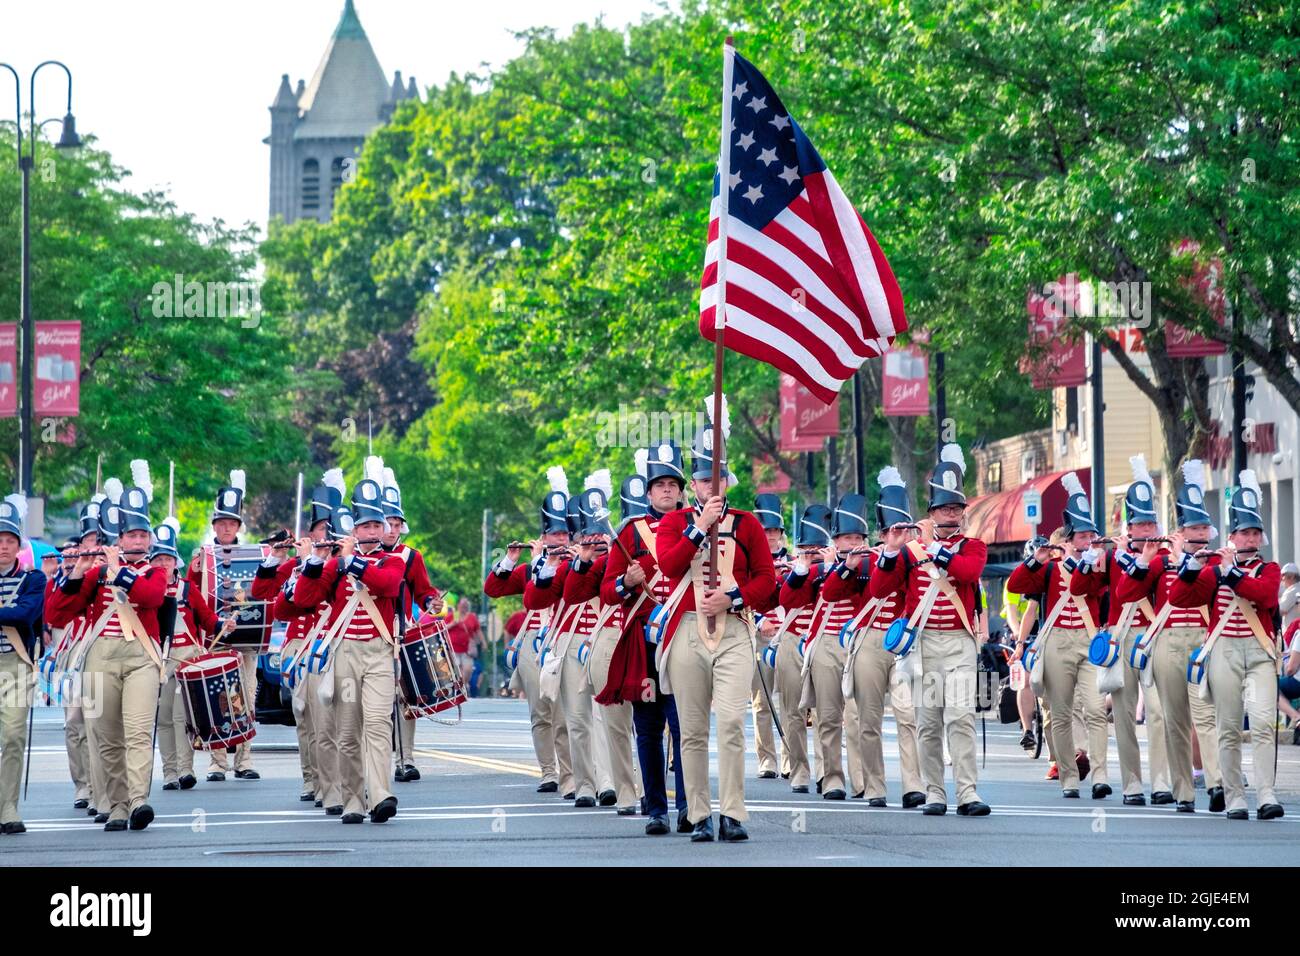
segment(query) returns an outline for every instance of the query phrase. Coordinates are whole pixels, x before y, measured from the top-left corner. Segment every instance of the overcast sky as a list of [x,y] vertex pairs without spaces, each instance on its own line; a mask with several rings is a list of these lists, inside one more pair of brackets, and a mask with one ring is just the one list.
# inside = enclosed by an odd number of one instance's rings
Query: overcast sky
[[[0,16],[0,62],[9,62],[23,75],[23,109],[27,109],[27,76],[42,59],[61,59],[73,70],[73,110],[80,133],[93,133],[118,164],[132,171],[131,189],[166,188],[180,207],[205,219],[220,218],[233,225],[254,220],[264,231],[268,204],[269,148],[260,141],[269,134],[269,107],[283,72],[309,82],[343,10],[343,0],[43,0],[34,2],[3,0]],[[521,50],[510,31],[542,25],[568,30],[603,14],[607,26],[622,26],[658,9],[656,0],[354,0],[358,14],[387,78],[396,70],[415,76],[421,89],[443,82],[449,73],[476,70],[484,62],[499,66]],[[47,66],[39,75],[36,94],[38,121],[63,114],[67,100],[63,71]],[[12,77],[0,69],[0,119],[13,120]],[[46,133],[57,137],[58,124],[50,124]]]

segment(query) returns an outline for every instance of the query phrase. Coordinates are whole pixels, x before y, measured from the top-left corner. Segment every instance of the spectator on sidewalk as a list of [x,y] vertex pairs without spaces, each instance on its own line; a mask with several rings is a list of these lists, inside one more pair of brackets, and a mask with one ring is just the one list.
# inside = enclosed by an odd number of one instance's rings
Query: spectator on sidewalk
[[1295,563],[1291,562],[1284,565],[1282,569],[1279,602],[1279,613],[1282,617],[1284,631],[1300,618],[1300,570]]

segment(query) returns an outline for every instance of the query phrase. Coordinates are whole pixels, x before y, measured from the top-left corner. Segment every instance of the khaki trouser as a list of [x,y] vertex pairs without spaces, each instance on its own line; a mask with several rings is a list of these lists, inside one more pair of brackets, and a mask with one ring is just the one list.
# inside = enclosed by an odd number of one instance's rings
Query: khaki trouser
[[1207,632],[1202,626],[1165,628],[1157,637],[1153,649],[1153,659],[1149,662],[1163,707],[1166,751],[1174,797],[1179,801],[1192,801],[1195,796],[1191,740],[1193,726],[1202,743],[1201,754],[1207,790],[1221,785],[1214,704],[1201,699],[1195,688],[1187,682],[1186,672],[1189,655],[1204,642]]
[[[1069,753],[1073,755],[1078,749],[1085,749],[1088,741],[1088,732],[1084,722],[1084,706],[1081,696],[1076,702],[1071,715],[1071,748]],[[1053,737],[1053,725],[1052,714],[1049,701],[1044,697],[1040,702],[1043,718],[1043,733],[1049,756],[1049,761],[1056,763],[1057,759]]]
[[80,705],[65,706],[65,742],[68,758],[70,775],[74,784],[74,800],[86,799],[93,807],[93,793],[90,780],[89,759],[84,716]]
[[402,714],[403,709],[399,699],[398,707],[399,719],[398,730],[399,748],[395,749],[393,754],[396,766],[399,770],[405,765],[414,765],[415,730],[418,718],[408,718]]
[[857,703],[852,699],[845,701],[842,691],[842,678],[847,649],[840,646],[836,632],[828,632],[821,635],[813,645],[810,669],[817,701],[815,725],[822,769],[822,793],[846,787],[842,749],[847,743],[850,794],[862,793],[864,780],[860,727]]
[[863,793],[865,785],[864,778],[864,763],[861,748],[861,731],[858,707],[855,699],[849,698],[845,703],[843,714],[843,723],[850,794],[855,795]]
[[88,652],[83,677],[83,704],[87,717],[87,730],[104,788],[96,792],[97,810],[109,814],[110,819],[124,819],[147,800],[150,791],[153,760],[153,733],[161,674],[138,640],[100,637]]
[[[1160,694],[1156,686],[1142,687],[1139,672],[1129,665],[1130,652],[1143,629],[1134,626],[1121,644],[1121,660],[1113,666],[1123,669],[1124,688],[1112,693],[1112,707],[1123,795],[1143,794],[1141,755],[1137,734],[1136,713],[1140,689],[1143,700],[1147,735],[1151,785],[1153,792],[1167,792],[1171,790],[1170,773],[1166,747],[1165,717]],[[1096,754],[1090,754],[1094,766],[1106,763],[1106,752],[1104,748]],[[1104,777],[1098,779],[1094,773],[1094,781],[1105,781]],[[1149,660],[1148,667],[1154,666]]]
[[667,664],[677,709],[681,735],[682,771],[687,794],[689,821],[694,824],[710,817],[712,811],[709,774],[709,735],[710,705],[716,718],[719,785],[720,814],[742,822],[748,818],[744,803],[744,722],[750,701],[754,662],[750,633],[743,621],[734,614],[725,614],[725,627],[716,650],[710,651],[698,634],[695,612],[685,612],[678,625]]
[[170,648],[165,670],[158,712],[157,738],[165,783],[176,783],[181,775],[193,775],[194,751],[186,731],[185,711],[180,688],[176,675],[177,665],[204,653],[204,649],[195,644]]
[[888,693],[896,725],[903,793],[923,792],[917,745],[917,731],[910,685],[897,674],[898,658],[882,648],[885,631],[872,627],[859,632],[861,643],[854,659],[854,697],[859,717],[859,738],[863,764],[865,797],[869,799],[886,797],[886,783],[882,736],[885,697]]
[[774,680],[777,695],[778,713],[784,736],[784,743],[782,759],[783,771],[788,773],[791,786],[809,786],[810,772],[807,741],[808,733],[803,711],[798,706],[801,694],[801,663],[797,649],[800,639],[798,635],[788,634],[783,637],[778,646]]
[[926,628],[921,631],[919,649],[922,670],[920,683],[913,681],[912,694],[918,724],[918,754],[928,803],[946,803],[943,741],[945,733],[951,757],[958,805],[978,801],[975,720],[977,654],[975,640],[963,631],[943,631]]
[[306,706],[313,730],[313,764],[316,780],[316,795],[325,808],[343,805],[342,783],[340,775],[339,740],[337,710],[335,705],[325,705],[319,699],[318,688],[322,679],[321,675],[306,673]]
[[18,805],[27,739],[27,722],[32,699],[35,674],[32,668],[20,659],[16,651],[0,654],[0,823],[20,822]]
[[396,691],[392,647],[386,639],[375,638],[370,640],[341,640],[334,669],[336,682],[334,703],[338,730],[339,773],[345,814],[368,811],[392,795],[387,781],[393,729],[393,702]]
[[[256,651],[238,650],[238,655],[240,662],[240,677],[245,701],[251,705],[255,704],[257,688],[256,665],[258,655]],[[251,742],[246,740],[235,747],[234,770],[241,771],[252,769]],[[208,773],[219,772],[224,773],[229,769],[226,748],[214,748],[210,753]]]
[[768,694],[774,694],[775,678],[774,669],[760,659],[756,661],[752,685],[752,712],[758,762],[758,773],[777,771],[777,754],[774,736],[774,714],[769,702]]
[[596,781],[592,754],[593,738],[592,694],[581,664],[577,661],[577,651],[584,638],[575,636],[570,639],[561,668],[560,684],[556,702],[567,729],[570,762],[572,769],[572,791],[579,797],[596,797]]
[[1246,809],[1247,804],[1241,769],[1243,711],[1249,718],[1252,749],[1252,782],[1257,795],[1257,806],[1277,803],[1275,791],[1275,728],[1277,700],[1277,677],[1274,663],[1255,638],[1251,636],[1243,638],[1219,638],[1211,652],[1207,675],[1216,715],[1219,758],[1227,810]]
[[312,712],[306,703],[307,688],[305,682],[292,695],[303,702],[302,713],[294,712],[301,774],[303,782],[302,794],[316,794],[319,788],[316,762],[315,729]]
[[[632,753],[632,705],[626,702],[608,706],[596,704],[598,716],[603,719],[607,750],[607,759],[619,807],[635,806],[637,801],[635,774]],[[619,629],[606,627],[598,633],[591,649],[590,670],[591,686],[596,694],[603,690],[608,680],[610,662],[620,634]]]
[[[1044,661],[1045,694],[1053,714],[1070,714],[1081,701],[1090,757],[1092,779],[1094,783],[1104,783],[1108,781],[1105,757],[1108,734],[1108,727],[1100,696],[1096,690],[1095,667],[1087,658],[1091,639],[1084,628],[1073,629],[1053,628],[1047,639]],[[1080,782],[1077,764],[1072,758],[1077,744],[1070,721],[1053,721],[1052,731],[1061,789],[1079,789]]]
[[574,791],[567,726],[558,702],[543,699],[539,692],[539,668],[537,652],[532,647],[538,632],[531,629],[522,635],[516,674],[521,680],[529,708],[531,731],[535,753],[541,770],[542,783],[556,782],[562,795]]

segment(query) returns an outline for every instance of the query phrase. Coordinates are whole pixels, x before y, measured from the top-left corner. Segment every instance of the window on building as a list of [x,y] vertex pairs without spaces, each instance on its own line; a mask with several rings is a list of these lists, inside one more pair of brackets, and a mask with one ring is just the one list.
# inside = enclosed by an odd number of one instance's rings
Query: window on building
[[1070,387],[1065,390],[1065,426],[1067,431],[1077,433],[1079,425],[1079,400],[1077,387]]
[[1024,483],[1039,477],[1039,457],[1036,451],[1031,450],[1022,453],[1021,462],[1021,482]]
[[320,173],[318,160],[308,159],[303,163],[301,183],[301,208],[304,215],[314,216],[318,214],[320,206]]
[[343,174],[345,159],[342,157],[335,157],[331,164],[331,175],[330,180],[331,196],[336,198],[343,181]]
[[986,474],[987,488],[987,492],[997,492],[1002,490],[1002,464],[999,460],[989,463]]

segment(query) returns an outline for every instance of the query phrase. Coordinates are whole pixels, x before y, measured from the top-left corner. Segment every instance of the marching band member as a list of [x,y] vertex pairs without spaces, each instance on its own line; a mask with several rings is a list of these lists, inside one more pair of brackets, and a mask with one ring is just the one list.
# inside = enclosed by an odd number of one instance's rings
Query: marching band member
[[1210,616],[1209,602],[1194,608],[1176,607],[1168,598],[1182,566],[1194,553],[1208,546],[1217,532],[1203,502],[1204,466],[1197,458],[1182,464],[1183,486],[1177,493],[1175,504],[1177,530],[1166,547],[1152,535],[1136,549],[1130,547],[1135,559],[1126,563],[1125,574],[1118,587],[1117,598],[1125,603],[1145,599],[1155,608],[1157,627],[1149,628],[1146,640],[1153,656],[1149,664],[1163,709],[1166,751],[1172,782],[1172,793],[1152,792],[1152,804],[1166,804],[1176,800],[1179,811],[1192,812],[1195,806],[1192,735],[1206,743],[1201,749],[1210,812],[1224,812],[1226,803],[1219,767],[1215,710],[1187,681],[1188,657],[1206,641]]
[[[1144,632],[1150,640],[1156,612],[1146,593],[1131,601],[1121,596],[1120,591],[1145,544],[1161,534],[1154,499],[1154,486],[1143,455],[1130,457],[1133,478],[1125,497],[1125,533],[1118,537],[1113,559],[1107,563],[1109,606],[1107,626],[1112,633],[1120,628],[1120,659],[1114,666],[1122,668],[1124,685],[1112,693],[1112,710],[1125,805],[1145,805],[1136,720],[1139,697],[1140,671],[1129,665],[1133,647]],[[1148,742],[1148,752],[1153,804],[1158,796],[1169,794],[1171,790],[1162,695],[1153,683],[1141,680]],[[1106,749],[1092,753],[1093,766],[1104,767],[1107,761]],[[1109,793],[1110,787],[1098,783],[1094,772],[1093,796],[1098,799],[1100,788]]]
[[[913,681],[913,699],[918,721],[918,751],[927,800],[922,812],[926,815],[943,815],[946,811],[942,733],[946,730],[960,815],[984,816],[991,808],[978,797],[975,751],[975,694],[978,651],[972,622],[980,578],[988,555],[984,542],[959,533],[967,501],[962,491],[966,463],[958,445],[945,444],[931,479],[927,519],[919,523],[920,541],[907,541],[908,530],[895,526],[885,530],[882,550],[868,581],[870,595],[878,600],[906,587],[905,613],[918,631],[921,681]],[[931,606],[925,615],[923,601]]]
[[[774,679],[785,748],[789,758],[789,776],[792,793],[809,793],[810,771],[808,756],[808,722],[801,704],[804,645],[813,618],[813,604],[790,609],[779,601],[796,563],[806,561],[803,555],[821,551],[830,546],[831,511],[826,505],[814,504],[806,507],[796,533],[797,557],[786,565],[775,600],[769,600],[768,605],[775,604],[782,621],[767,639],[776,645]],[[818,745],[814,750],[816,774],[820,791],[822,776],[822,751]],[[764,605],[765,625],[771,608]]]
[[623,621],[616,644],[609,652],[608,661],[593,656],[593,687],[600,686],[595,699],[598,704],[630,705],[644,790],[646,835],[668,835],[669,831],[664,738],[667,725],[672,747],[678,832],[692,832],[682,767],[680,727],[674,698],[663,690],[655,659],[655,645],[646,640],[650,612],[667,601],[671,593],[669,581],[658,566],[657,530],[665,515],[677,509],[685,483],[680,449],[671,441],[637,453],[638,472],[642,472],[647,498],[643,515],[626,511],[619,537],[633,560],[629,562],[621,547],[610,551],[601,585],[601,600],[608,606],[617,606]]
[[326,561],[314,555],[307,560],[295,588],[295,603],[307,608],[324,602],[330,605],[329,637],[340,636],[333,666],[335,678],[342,686],[333,703],[338,726],[339,774],[344,804],[343,824],[360,824],[368,807],[371,822],[383,823],[396,814],[398,802],[388,788],[387,771],[393,731],[393,703],[396,692],[395,659],[396,637],[392,629],[405,570],[400,559],[381,550],[385,516],[382,505],[382,470],[376,471],[368,458],[366,476],[352,490],[352,508],[355,536],[342,539],[339,556]]
[[99,810],[108,814],[105,831],[127,830],[144,830],[155,816],[148,802],[153,760],[153,732],[162,666],[158,645],[159,633],[158,611],[167,590],[166,574],[146,561],[151,535],[148,508],[153,489],[145,461],[132,461],[133,486],[122,490],[120,501],[103,510],[117,523],[116,545],[104,545],[102,561],[89,554],[79,556],[60,588],[51,595],[47,612],[53,626],[66,626],[86,611],[92,624],[79,640],[89,642],[84,668],[83,704],[91,747],[104,787],[95,791]]
[[[898,657],[884,649],[884,634],[892,623],[903,614],[907,594],[902,588],[873,603],[869,598],[868,581],[882,550],[878,547],[861,553],[856,548],[827,580],[822,590],[828,601],[851,600],[854,613],[855,641],[851,646],[853,696],[858,709],[865,790],[868,806],[887,807],[885,770],[882,739],[885,694],[889,695],[895,719],[903,788],[902,806],[909,809],[921,806],[925,802],[919,766],[915,717],[910,685],[898,671]],[[890,465],[878,474],[881,493],[875,509],[881,530],[897,524],[914,524],[909,496],[898,470]]]
[[[533,743],[542,776],[537,793],[573,792],[567,728],[554,700],[541,697],[539,685],[538,643],[551,615],[548,608],[526,608],[525,620],[515,641],[517,658],[514,677],[518,679],[528,702]],[[492,599],[523,593],[545,561],[548,550],[567,548],[571,538],[567,521],[568,485],[563,469],[555,465],[546,471],[550,489],[540,506],[541,536],[529,545],[531,556],[527,563],[518,563],[525,544],[512,544],[490,572],[484,584],[484,593]]]
[[18,553],[21,548],[27,507],[26,496],[15,494],[0,501],[0,834],[19,834],[26,831],[18,810],[19,788],[23,772],[29,713],[35,681],[35,667],[43,631],[42,616],[46,577],[40,569],[24,570],[19,564]]
[[1254,786],[1257,796],[1257,820],[1271,820],[1285,815],[1275,793],[1277,675],[1280,669],[1280,652],[1277,645],[1276,616],[1281,575],[1278,563],[1263,561],[1259,555],[1260,545],[1267,544],[1259,511],[1261,492],[1253,469],[1243,470],[1229,505],[1228,546],[1203,558],[1193,555],[1187,559],[1170,589],[1169,599],[1176,607],[1195,608],[1210,602],[1211,627],[1204,649],[1205,681],[1216,712],[1219,759],[1229,820],[1249,819],[1241,769],[1243,711],[1249,716]]
[[[167,649],[159,706],[157,736],[164,777],[163,791],[190,790],[197,782],[193,772],[194,751],[186,734],[184,708],[178,701],[179,690],[176,672],[178,665],[207,652],[209,645],[204,637],[215,637],[221,629],[221,623],[211,608],[189,581],[179,579],[180,555],[177,549],[179,523],[175,517],[170,516],[154,529],[155,540],[149,554],[150,565],[161,570],[167,585],[163,608],[167,609],[167,601],[174,602],[174,620]],[[160,622],[168,617],[164,609],[160,614]]]
[[[384,467],[383,506],[385,517],[384,550],[394,554],[403,561],[405,592],[401,612],[409,617],[412,608],[419,608],[423,613],[438,614],[442,608],[442,596],[430,582],[424,558],[418,550],[400,542],[401,536],[409,532],[402,506],[401,493],[392,468]],[[397,763],[394,774],[394,782],[412,782],[420,779],[420,773],[414,762],[416,718],[400,714],[398,746],[394,756]]]
[[849,780],[855,798],[864,793],[860,746],[860,728],[855,703],[848,714],[842,688],[843,673],[848,651],[839,642],[839,631],[853,616],[855,609],[852,597],[831,598],[825,592],[824,584],[839,568],[838,552],[863,547],[867,540],[866,499],[861,495],[849,494],[841,497],[834,510],[830,531],[833,544],[822,552],[821,561],[811,565],[802,557],[797,560],[781,589],[781,605],[793,611],[810,605],[814,607],[805,654],[805,667],[815,700],[817,719],[816,732],[823,770],[821,789],[824,800],[843,800],[846,796],[842,752],[847,727],[849,758]]
[[[217,549],[239,545],[239,531],[243,526],[242,505],[246,490],[245,472],[241,470],[232,470],[229,474],[230,485],[218,488],[211,519],[211,526],[214,536],[214,543],[206,546],[195,556],[188,569],[187,579],[193,587],[216,607],[217,583],[209,578],[206,568],[206,552],[211,551],[214,557],[214,568],[221,565],[215,557]],[[250,707],[254,704],[256,695],[256,667],[258,651],[238,649],[241,682],[246,691]],[[251,742],[245,741],[235,747],[234,774],[237,779],[260,780],[260,775],[252,766]],[[212,748],[206,779],[210,782],[225,781],[228,766],[227,751],[222,748]]]
[[[757,654],[752,693],[752,714],[757,750],[759,779],[775,779],[777,775],[777,755],[774,736],[774,719],[772,696],[775,684],[775,670]],[[763,528],[774,563],[785,561],[788,555],[783,543],[785,531],[782,505],[779,497],[773,493],[756,494],[753,512]],[[766,603],[770,606],[754,609],[766,614],[778,605],[775,597]],[[763,640],[758,643],[764,646],[767,641]]]
[[[1045,544],[1014,569],[1006,585],[1013,593],[1045,595],[1041,607],[1049,609],[1036,639],[1043,657],[1044,693],[1053,718],[1051,730],[1063,798],[1078,798],[1081,773],[1077,764],[1067,757],[1074,749],[1074,735],[1070,716],[1081,701],[1090,752],[1104,755],[1108,729],[1101,697],[1096,688],[1095,667],[1089,662],[1089,649],[1100,615],[1100,598],[1108,586],[1105,552],[1093,545],[1099,533],[1092,519],[1090,505],[1077,476],[1069,472],[1060,480],[1068,495],[1063,515],[1064,557],[1056,558]],[[1110,794],[1104,759],[1091,763],[1094,799]]]
[[[692,465],[693,506],[667,514],[656,532],[656,553],[678,599],[670,615],[657,659],[664,691],[675,695],[682,735],[682,763],[694,843],[714,840],[709,782],[709,750],[710,704],[716,717],[718,741],[720,840],[727,842],[745,841],[744,768],[745,747],[743,725],[750,698],[754,666],[752,638],[741,613],[767,602],[776,586],[774,567],[762,527],[751,513],[732,509],[724,496],[731,474],[726,467],[725,448],[714,449],[711,423],[697,433]],[[718,526],[717,567],[710,569],[710,529]],[[730,434],[725,397],[718,413],[724,438]],[[716,487],[712,479],[713,455],[718,454],[721,487]],[[709,586],[710,571],[716,572],[718,584]]]

